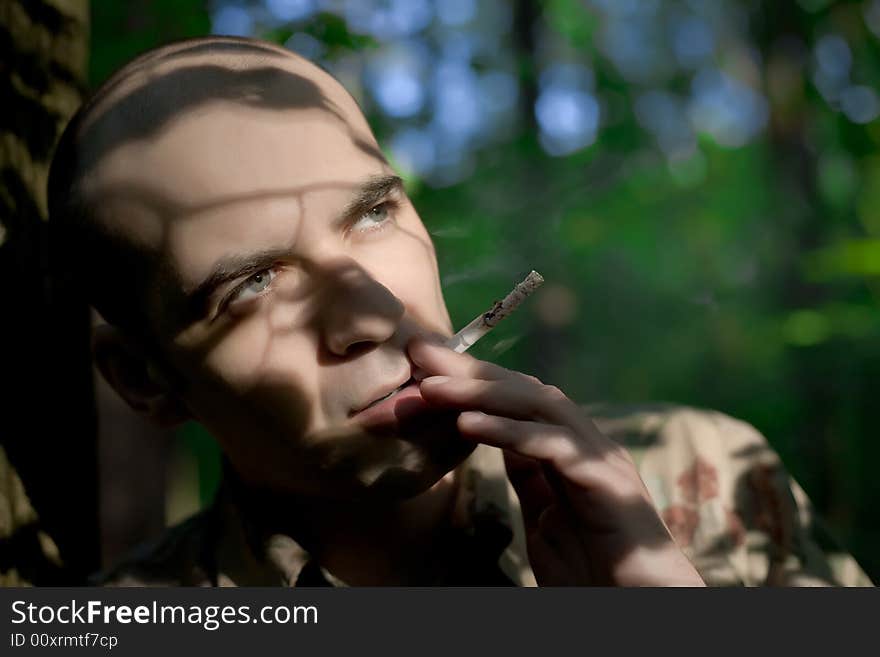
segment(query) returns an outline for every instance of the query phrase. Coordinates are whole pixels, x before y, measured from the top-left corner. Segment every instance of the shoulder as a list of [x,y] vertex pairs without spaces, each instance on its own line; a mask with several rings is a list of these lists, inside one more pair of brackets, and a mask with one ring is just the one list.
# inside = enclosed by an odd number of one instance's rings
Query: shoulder
[[[735,534],[741,515],[753,515],[756,497],[785,513],[794,511],[794,501],[788,485],[788,476],[778,456],[761,433],[748,423],[717,411],[670,404],[650,404],[634,406],[593,406],[588,410],[601,430],[629,450],[659,509],[672,518],[689,518],[685,525],[699,529],[698,520],[707,520],[710,508],[718,516],[717,521],[729,525],[728,529]],[[677,537],[689,545],[693,539],[685,526]]]
[[603,433],[625,446],[633,456],[638,468],[656,503],[662,509],[673,509],[672,515],[690,515],[690,511],[705,513],[707,504],[718,510],[719,505],[736,513],[751,513],[755,495],[766,496],[777,493],[783,497],[771,501],[775,507],[792,507],[794,502],[788,483],[788,476],[778,456],[761,433],[750,424],[717,411],[670,404],[651,404],[634,406],[595,405],[587,409]]
[[127,554],[111,568],[96,574],[91,579],[93,585],[129,587],[150,586],[211,586],[211,577],[206,566],[206,549],[210,527],[210,511],[203,511],[168,529],[155,540],[142,544]]
[[718,411],[664,403],[628,406],[594,405],[585,408],[602,432],[628,449],[644,474],[679,478],[696,469],[694,476],[739,479],[739,485],[744,485],[749,478],[769,476],[773,472],[785,477],[781,461],[764,436],[752,424]]
[[762,434],[749,423],[718,411],[668,403],[630,405],[594,404],[583,407],[605,434],[631,449],[638,450],[661,446],[672,447],[677,446],[703,450],[722,450],[738,457],[753,458],[762,454],[767,457],[773,453]]
[[757,585],[809,585],[834,584],[871,585],[852,557],[826,538],[820,540],[821,526],[807,497],[790,475],[765,437],[751,424],[718,411],[668,404],[621,406],[601,404],[584,407],[602,431],[629,450],[663,520],[677,542],[710,584]]

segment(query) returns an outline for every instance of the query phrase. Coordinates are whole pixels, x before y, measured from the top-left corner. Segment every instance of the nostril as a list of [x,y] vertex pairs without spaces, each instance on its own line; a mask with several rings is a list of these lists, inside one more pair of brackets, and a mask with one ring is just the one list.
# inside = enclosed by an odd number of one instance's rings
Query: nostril
[[360,341],[348,345],[342,352],[344,356],[349,357],[358,356],[364,354],[377,346],[377,343],[370,341]]

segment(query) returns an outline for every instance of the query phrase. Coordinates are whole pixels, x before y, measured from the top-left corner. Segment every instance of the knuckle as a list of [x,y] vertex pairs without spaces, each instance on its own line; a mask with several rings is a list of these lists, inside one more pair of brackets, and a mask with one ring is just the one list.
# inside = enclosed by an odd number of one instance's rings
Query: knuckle
[[573,432],[565,428],[560,427],[554,435],[552,444],[557,464],[564,467],[569,466],[582,460],[583,458],[583,453],[576,436]]
[[494,371],[495,375],[501,378],[506,378],[514,381],[526,383],[540,383],[536,378],[514,369],[506,368],[499,365],[494,365]]
[[616,445],[614,449],[609,452],[609,460],[612,465],[624,472],[637,472],[637,468],[630,452],[620,445]]
[[637,474],[629,477],[621,477],[618,481],[618,489],[619,493],[624,499],[635,500],[641,500],[650,499],[648,495],[644,484]]
[[492,375],[493,364],[486,361],[476,359],[468,354],[465,354],[471,359],[466,368],[467,375],[477,379],[487,380],[492,378],[491,373]]
[[610,454],[606,460],[616,488],[620,494],[633,498],[643,497],[646,492],[644,483],[631,457],[625,450],[621,449],[622,451]]

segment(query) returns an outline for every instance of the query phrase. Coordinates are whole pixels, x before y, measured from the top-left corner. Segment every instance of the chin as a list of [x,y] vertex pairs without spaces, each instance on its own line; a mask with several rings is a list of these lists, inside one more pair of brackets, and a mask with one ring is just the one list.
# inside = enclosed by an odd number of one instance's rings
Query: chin
[[403,501],[425,492],[463,462],[475,449],[477,443],[461,438],[455,425],[458,413],[443,412],[420,417],[418,422],[406,423],[394,428],[366,430],[349,427],[337,427],[310,434],[307,438],[280,445],[276,443],[273,450],[260,451],[258,460],[252,450],[244,450],[230,456],[232,461],[249,467],[240,468],[248,475],[244,478],[260,487],[287,494],[342,502]]
[[403,501],[422,494],[434,486],[445,476],[461,464],[475,450],[476,444],[459,439],[453,443],[447,443],[442,451],[436,450],[425,451],[419,448],[406,462],[384,467],[379,475],[365,484],[361,492],[364,499],[375,500]]

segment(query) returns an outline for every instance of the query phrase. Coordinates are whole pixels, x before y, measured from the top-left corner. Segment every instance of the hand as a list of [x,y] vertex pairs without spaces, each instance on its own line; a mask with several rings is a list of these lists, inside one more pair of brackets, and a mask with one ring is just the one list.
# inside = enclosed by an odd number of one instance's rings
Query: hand
[[420,385],[421,395],[429,404],[462,410],[456,423],[461,436],[504,449],[506,470],[520,500],[527,537],[529,559],[539,585],[703,586],[700,576],[675,543],[660,518],[627,450],[602,434],[588,416],[560,390],[528,376],[424,340],[412,340],[408,354],[425,375]]

